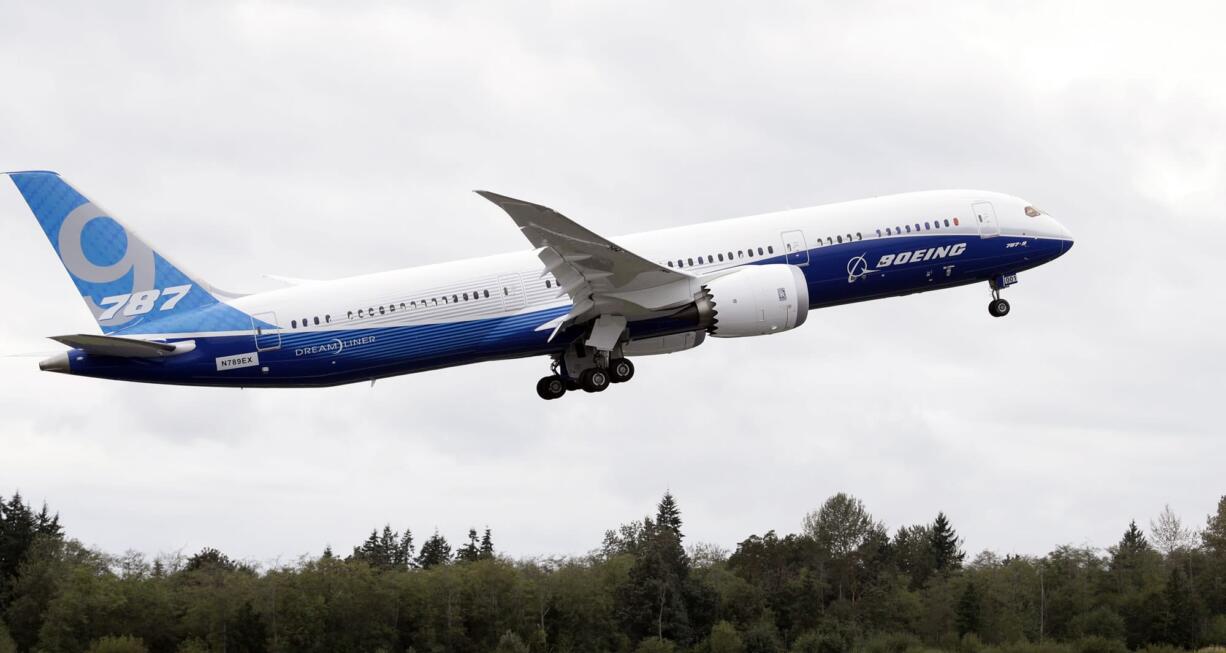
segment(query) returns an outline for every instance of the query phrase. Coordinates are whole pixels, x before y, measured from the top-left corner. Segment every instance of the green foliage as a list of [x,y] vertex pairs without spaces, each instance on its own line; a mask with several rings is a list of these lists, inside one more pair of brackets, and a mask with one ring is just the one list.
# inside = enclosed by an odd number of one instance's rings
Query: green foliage
[[517,634],[508,630],[500,637],[495,653],[529,653],[529,648]]
[[671,640],[655,637],[643,639],[635,649],[635,653],[675,653],[677,647]]
[[831,632],[816,632],[810,631],[799,636],[793,643],[790,649],[790,653],[847,653],[850,649],[849,642],[843,637]]
[[1206,624],[1203,637],[1203,642],[1207,644],[1222,647],[1226,647],[1226,614],[1219,614],[1210,618]]
[[1063,545],[1041,558],[981,553],[968,564],[949,520],[941,513],[931,524],[899,528],[892,539],[859,501],[847,495],[834,496],[806,519],[806,533],[750,535],[729,555],[702,556],[698,565],[683,546],[682,512],[675,497],[666,493],[651,516],[610,532],[601,548],[583,557],[517,561],[495,555],[490,531],[469,530],[456,553],[438,532],[414,552],[410,531],[376,530],[345,559],[331,555],[259,571],[211,548],[188,557],[164,556],[151,562],[136,552],[110,557],[63,538],[56,518],[17,499],[3,502],[6,544],[21,561],[6,582],[0,625],[0,652],[122,650],[201,652],[520,651],[545,652],[667,650],[694,653],[925,653],[1122,653],[1126,650],[1171,653],[1226,640],[1226,612],[1220,606],[1226,586],[1226,558],[1214,538],[1215,515],[1195,546],[1181,544],[1162,554],[1132,522],[1108,551]]
[[198,638],[192,638],[183,641],[176,649],[176,653],[211,653],[207,643]]
[[148,649],[140,638],[125,635],[123,636],[105,636],[93,641],[86,650],[86,653],[147,653]]
[[720,621],[713,626],[706,643],[707,653],[744,653],[744,645],[741,637],[735,626],[726,621]]
[[1098,636],[1091,636],[1077,640],[1074,645],[1075,653],[1129,653],[1129,650],[1123,641],[1116,639],[1110,639]]
[[16,643],[12,638],[4,622],[0,619],[0,653],[16,653],[17,649]]
[[[363,561],[375,569],[384,570],[406,569],[415,566],[413,537],[410,529],[406,528],[402,534],[392,530],[389,524],[385,524],[383,531],[372,530],[366,541],[361,545],[354,548],[350,559]],[[325,552],[325,557],[331,557],[330,546]]]
[[960,548],[961,542],[948,520],[943,512],[939,512],[930,529],[930,543],[935,571],[944,572],[961,568],[965,554]]
[[452,551],[445,537],[436,532],[423,544],[420,553],[416,559],[417,565],[425,569],[451,563]]
[[759,622],[748,629],[742,638],[745,653],[778,653],[783,650],[777,630],[773,624],[768,622]]

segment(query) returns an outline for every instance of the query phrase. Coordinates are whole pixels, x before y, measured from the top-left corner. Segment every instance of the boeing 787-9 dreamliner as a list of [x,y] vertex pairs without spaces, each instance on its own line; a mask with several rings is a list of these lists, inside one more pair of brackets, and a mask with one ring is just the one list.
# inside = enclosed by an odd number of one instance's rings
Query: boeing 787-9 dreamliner
[[605,238],[547,207],[485,191],[478,192],[509,215],[532,247],[522,251],[326,281],[303,281],[277,290],[244,295],[222,291],[154,248],[52,171],[8,172],[103,332],[52,337],[71,349],[39,363],[43,370],[90,377],[165,384],[250,387],[307,387],[335,385],[505,358],[549,356],[552,370],[536,384],[539,396],[555,400],[570,390],[600,392],[635,375],[631,358],[697,348],[706,339],[772,335],[802,326],[812,309],[986,282],[991,290],[990,315],[1003,318],[1011,309],[999,292],[1016,281],[1017,274],[1058,258],[1070,249],[1074,239],[1061,223],[1023,199],[1000,193],[964,190],[916,192]]

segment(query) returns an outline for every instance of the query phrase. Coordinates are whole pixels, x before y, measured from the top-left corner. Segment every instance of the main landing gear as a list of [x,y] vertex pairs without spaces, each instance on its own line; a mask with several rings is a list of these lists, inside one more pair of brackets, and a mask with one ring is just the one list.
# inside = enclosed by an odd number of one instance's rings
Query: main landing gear
[[604,392],[611,384],[629,381],[635,374],[634,364],[628,359],[620,356],[620,346],[612,352],[602,352],[585,345],[581,342],[576,342],[563,355],[555,356],[552,366],[552,374],[539,380],[537,384],[537,392],[540,397],[547,400],[560,398],[569,390],[582,390],[589,393]]

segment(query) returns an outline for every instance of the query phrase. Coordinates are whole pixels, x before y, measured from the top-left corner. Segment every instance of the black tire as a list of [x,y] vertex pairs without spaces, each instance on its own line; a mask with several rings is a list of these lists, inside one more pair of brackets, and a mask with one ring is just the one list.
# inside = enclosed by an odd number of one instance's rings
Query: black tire
[[556,375],[552,375],[541,378],[537,384],[537,393],[542,399],[549,400],[557,399],[564,395],[567,389],[565,384],[562,378]]
[[622,383],[628,381],[634,376],[635,368],[633,364],[629,359],[623,358],[617,358],[610,361],[609,368],[612,383]]
[[610,374],[606,370],[598,368],[589,368],[582,373],[580,377],[580,382],[584,390],[588,392],[602,392],[609,386],[611,379]]
[[1009,302],[1003,299],[994,299],[989,304],[989,313],[994,317],[1003,317],[1009,314],[1011,308]]

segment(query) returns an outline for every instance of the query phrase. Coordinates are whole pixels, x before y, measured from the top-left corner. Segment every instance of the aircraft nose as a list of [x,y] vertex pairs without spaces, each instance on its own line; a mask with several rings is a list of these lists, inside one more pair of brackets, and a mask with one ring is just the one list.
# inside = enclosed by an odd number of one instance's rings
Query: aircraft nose
[[1061,254],[1068,252],[1072,247],[1074,243],[1074,238],[1070,230],[1060,222],[1055,221],[1062,239]]

